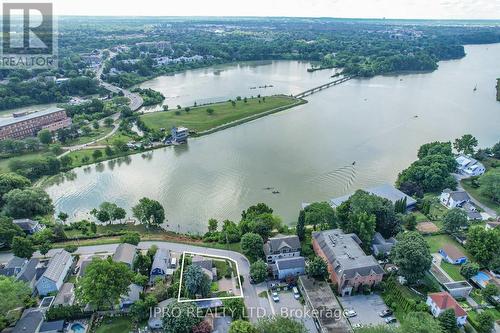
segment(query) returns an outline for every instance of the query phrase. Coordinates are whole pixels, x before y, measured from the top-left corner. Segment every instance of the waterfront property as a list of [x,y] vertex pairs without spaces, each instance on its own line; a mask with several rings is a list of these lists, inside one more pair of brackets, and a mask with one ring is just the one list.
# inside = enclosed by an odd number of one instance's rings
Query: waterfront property
[[453,297],[447,292],[440,292],[436,293],[428,294],[426,303],[430,308],[432,315],[437,318],[444,311],[448,309],[453,309],[454,311],[458,326],[462,326],[465,325],[467,317],[467,313]]
[[464,264],[467,260],[467,258],[463,252],[455,246],[451,244],[445,244],[440,250],[439,248],[439,252],[443,258],[445,260],[449,263],[456,265]]
[[36,221],[29,219],[15,219],[14,218],[13,223],[19,226],[26,234],[31,235],[41,230],[45,227],[42,225],[37,221]]
[[449,209],[461,207],[466,203],[470,201],[470,198],[468,194],[464,191],[453,191],[449,189],[444,189],[440,196],[440,201],[443,205]]
[[486,170],[483,164],[480,162],[469,156],[461,154],[456,159],[458,172],[461,174],[469,177],[474,176],[478,176],[484,174],[485,170]]
[[117,248],[113,256],[113,261],[125,263],[128,267],[132,268],[135,257],[136,257],[137,247],[134,245],[126,243],[121,243]]
[[157,278],[164,279],[168,275],[172,275],[173,271],[170,267],[170,254],[168,250],[161,248],[156,251],[153,261],[150,274],[150,282],[154,282]]
[[0,118],[0,139],[4,139],[8,138],[13,139],[22,139],[27,137],[34,136],[42,129],[47,129],[52,132],[71,125],[71,118],[67,117],[64,109],[58,108],[52,108],[38,112],[26,114],[27,113],[14,114],[14,117],[10,118]]
[[73,260],[71,254],[65,250],[61,250],[61,251],[57,253],[50,259],[49,264],[46,270],[37,282],[36,285],[39,294],[43,296],[48,294],[52,292],[56,292],[60,289],[67,274],[72,264]]
[[[383,185],[363,190],[369,193],[389,200],[393,203],[396,203],[397,201],[406,200],[406,207],[408,211],[414,208],[416,204],[416,200],[402,192],[393,186],[388,184]],[[336,198],[329,200],[332,207],[336,208],[346,201],[350,198],[352,194]]]
[[312,237],[312,243],[315,253],[327,262],[329,275],[330,279],[337,285],[338,291],[341,296],[348,296],[365,286],[370,287],[381,282],[384,274],[384,271],[373,256],[365,254],[361,247],[362,241],[354,234],[344,234],[342,230],[338,229],[332,229],[319,232],[313,232]]
[[171,130],[171,139],[173,143],[182,143],[187,142],[188,136],[189,136],[189,132],[188,128],[184,127],[177,127],[173,126]]
[[278,260],[284,258],[296,257],[300,256],[301,245],[299,238],[295,235],[291,236],[291,235],[282,236],[284,235],[278,235],[269,239],[264,245],[264,253],[266,257],[267,263],[272,264]]

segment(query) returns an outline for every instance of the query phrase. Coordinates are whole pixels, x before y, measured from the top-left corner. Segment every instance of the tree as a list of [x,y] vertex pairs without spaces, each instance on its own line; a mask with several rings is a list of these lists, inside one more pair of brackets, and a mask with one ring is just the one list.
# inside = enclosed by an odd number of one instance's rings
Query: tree
[[212,108],[207,108],[206,111],[208,115],[211,115],[216,111]]
[[261,259],[259,259],[250,265],[250,276],[252,280],[256,283],[259,283],[264,282],[268,275],[267,266],[265,262]]
[[52,143],[52,134],[48,129],[44,129],[40,131],[39,131],[37,135],[37,136],[39,140],[42,144],[48,144]]
[[200,323],[203,319],[202,317],[197,315],[198,314],[196,305],[192,302],[185,302],[179,303],[174,301],[168,305],[165,310],[165,315],[163,319],[163,325],[165,333],[191,333],[192,328]]
[[228,220],[223,221],[223,226],[221,231],[219,235],[219,242],[222,243],[235,243],[240,241],[241,233],[240,235],[240,230],[236,224],[232,221]]
[[364,212],[362,213],[353,214],[350,218],[350,221],[343,224],[343,231],[347,233],[355,233],[359,237],[363,244],[365,251],[369,251],[370,246],[372,240],[375,233],[376,223],[376,218],[374,214],[368,214]]
[[467,262],[461,266],[460,269],[460,274],[466,278],[467,280],[476,275],[479,271],[479,265],[478,265],[475,263],[469,262]]
[[464,210],[457,208],[453,208],[447,212],[443,219],[443,227],[445,231],[451,234],[455,233],[461,229],[462,227],[466,227],[468,224],[468,219],[467,215]]
[[22,307],[25,299],[31,295],[31,291],[27,283],[22,281],[16,281],[14,278],[0,275],[0,293],[1,297],[0,308],[0,316],[5,316],[9,311],[19,307]]
[[326,277],[328,273],[327,266],[326,262],[320,257],[314,257],[309,263],[309,264],[306,269],[306,272],[309,277],[312,277],[318,280],[322,280]]
[[105,154],[107,157],[111,157],[114,153],[112,148],[108,145],[105,148]]
[[246,218],[240,221],[239,228],[242,234],[250,232],[258,234],[264,239],[267,239],[271,234],[273,229],[279,229],[281,225],[281,220],[279,217],[275,216],[270,213],[263,213],[259,215],[251,214],[247,214]]
[[77,298],[83,303],[91,303],[97,309],[101,309],[105,304],[112,308],[119,300],[122,295],[127,294],[134,275],[125,263],[115,262],[110,258],[104,259],[94,258],[91,263],[87,266],[85,274],[80,280],[76,290]]
[[35,249],[33,243],[30,239],[24,237],[14,236],[13,238],[11,247],[13,252],[15,256],[22,258],[30,259],[35,251]]
[[241,241],[241,247],[243,254],[247,256],[251,262],[256,260],[261,257],[263,253],[263,245],[264,245],[262,237],[258,234],[252,233],[247,233],[242,236]]
[[102,154],[101,150],[96,149],[96,150],[93,151],[92,156],[94,160],[96,160],[102,157],[103,154]]
[[494,327],[494,320],[491,314],[488,312],[483,311],[478,314],[476,320],[477,325],[476,328],[477,333],[491,333]]
[[453,333],[457,331],[457,324],[454,310],[452,309],[447,309],[441,313],[438,317],[438,322],[442,329],[445,333]]
[[305,211],[303,210],[302,209],[299,213],[299,215],[296,227],[296,233],[299,239],[299,240],[303,241],[305,238],[305,231],[306,233],[305,224]]
[[500,204],[500,170],[494,169],[482,175],[479,179],[480,187],[480,191],[483,195]]
[[51,144],[50,150],[55,156],[59,155],[63,153],[63,150],[61,144],[57,143],[56,143],[52,145]]
[[422,145],[419,149],[417,155],[419,159],[421,159],[427,156],[432,155],[442,155],[453,156],[453,154],[451,142],[439,142],[435,141],[437,142],[433,142]]
[[415,283],[420,279],[424,277],[425,273],[430,269],[432,262],[432,257],[430,254],[429,248],[424,238],[416,231],[406,232],[397,236],[398,241],[391,251],[391,255],[395,264],[399,267],[399,271],[404,278],[411,284]]
[[52,244],[49,242],[47,241],[39,245],[39,251],[41,254],[45,256],[52,248]]
[[232,322],[229,329],[229,333],[257,333],[256,328],[254,328],[252,324],[247,321],[241,320],[237,320]]
[[496,143],[491,149],[491,151],[493,155],[496,159],[500,159],[500,141]]
[[227,314],[230,314],[233,320],[240,320],[246,317],[246,310],[245,305],[242,298],[234,298],[230,299],[224,299],[223,302],[223,306]]
[[133,270],[138,272],[144,275],[149,275],[153,259],[149,255],[145,255],[140,252],[136,254],[136,256],[133,263]]
[[4,212],[8,215],[14,218],[30,218],[36,215],[46,215],[53,212],[53,208],[52,201],[48,194],[40,188],[26,188],[24,189],[15,189],[5,194],[3,198],[5,202],[4,208]]
[[211,282],[209,278],[203,271],[200,266],[194,265],[189,265],[184,275],[184,281],[186,289],[190,296],[193,297],[200,294],[203,298],[210,296],[210,288]]
[[13,239],[16,236],[20,237],[24,236],[24,233],[22,229],[16,224],[14,224],[10,218],[4,216],[0,216],[0,244],[3,244],[4,246],[11,247]]
[[157,300],[155,296],[149,293],[145,298],[137,301],[131,306],[130,310],[130,314],[136,323],[146,321],[149,317],[150,313],[150,309],[154,307],[157,303]]
[[217,231],[218,225],[218,221],[216,219],[210,218],[208,222],[208,231],[212,233]]
[[72,160],[71,156],[67,155],[65,155],[60,158],[61,166],[62,168],[66,168],[70,166],[72,164]]
[[486,299],[490,299],[491,297],[499,295],[499,289],[495,284],[491,283],[490,283],[486,285],[486,286],[481,292],[482,296]]
[[140,241],[140,234],[137,232],[128,232],[126,233],[120,237],[120,242],[122,243],[126,243],[134,245],[138,245]]
[[258,333],[306,333],[308,332],[303,323],[297,320],[291,318],[278,316],[273,317],[265,318],[259,321],[256,326]]
[[59,212],[58,216],[58,220],[59,219],[64,222],[69,218],[68,214],[63,212]]
[[2,198],[5,194],[14,189],[23,189],[30,186],[31,184],[30,180],[22,176],[15,173],[4,173],[0,175],[0,205],[4,204]]
[[453,147],[459,152],[461,152],[467,155],[472,155],[474,152],[475,146],[476,148],[478,144],[478,140],[475,137],[470,134],[466,134],[461,137],[462,138],[457,138],[454,142]]
[[331,206],[326,202],[317,202],[309,205],[304,209],[305,215],[305,224],[312,225],[315,230],[317,225],[325,225],[329,227],[329,228],[333,228],[337,227],[337,221],[336,217],[335,212]]
[[202,321],[197,325],[192,328],[192,333],[210,333],[212,332],[212,328],[209,322],[204,320],[205,321]]
[[416,216],[413,214],[409,214],[404,218],[404,222],[407,230],[411,231],[415,231],[416,230],[417,222]]
[[94,129],[96,130],[99,129],[100,126],[98,121],[96,120],[95,119],[92,123],[93,130]]
[[396,332],[406,333],[408,332],[415,333],[443,333],[442,329],[438,322],[429,314],[425,312],[409,312],[401,322],[401,330]]
[[480,225],[470,227],[467,234],[467,240],[466,247],[469,252],[474,258],[480,266],[486,267],[492,260],[496,256],[500,253],[500,231],[498,228],[491,231],[485,229]]
[[155,225],[159,225],[163,223],[165,219],[165,212],[163,206],[157,201],[145,197],[140,199],[138,204],[132,208],[133,213],[136,218],[142,223],[148,226]]
[[243,211],[242,214],[241,219],[243,220],[247,219],[251,219],[257,216],[264,214],[271,214],[273,213],[273,209],[268,206],[264,203],[258,203],[258,204],[250,206],[248,209]]
[[109,118],[105,118],[104,121],[104,123],[105,127],[109,127],[108,128],[112,127],[113,123],[114,123],[113,119],[108,117]]

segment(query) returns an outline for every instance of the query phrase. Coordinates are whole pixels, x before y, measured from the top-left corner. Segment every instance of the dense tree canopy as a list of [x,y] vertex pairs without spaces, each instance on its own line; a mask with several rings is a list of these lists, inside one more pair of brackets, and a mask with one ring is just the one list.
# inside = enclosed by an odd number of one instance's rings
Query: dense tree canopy
[[24,233],[22,229],[16,224],[14,224],[10,218],[1,215],[0,220],[0,243],[4,246],[10,247],[14,236],[18,236],[20,237],[24,236]]
[[26,188],[24,189],[15,189],[5,194],[3,198],[5,203],[4,208],[4,212],[8,215],[14,218],[30,218],[37,215],[44,215],[53,213],[53,208],[52,201],[48,194],[42,188]]
[[261,257],[262,257],[263,253],[263,241],[262,237],[258,234],[252,233],[247,233],[242,236],[241,241],[241,247],[242,251],[247,257],[252,262],[256,260]]
[[419,281],[431,267],[432,257],[430,254],[429,247],[423,237],[417,232],[413,231],[399,234],[397,238],[398,242],[392,249],[391,254],[393,261],[399,268],[399,273],[406,278],[409,283],[415,283]]
[[472,155],[474,152],[475,146],[476,148],[478,144],[478,140],[475,137],[470,134],[466,134],[461,137],[462,138],[457,138],[454,142],[453,146],[457,151],[468,155]]
[[2,200],[3,195],[14,189],[22,189],[30,186],[31,182],[27,178],[22,176],[15,173],[4,173],[0,175],[0,205],[3,204],[3,198]]
[[204,298],[209,297],[210,293],[210,287],[211,281],[209,277],[205,274],[200,266],[196,265],[189,265],[184,273],[184,281],[186,289],[190,296],[191,297],[195,297],[196,295],[200,295]]
[[332,207],[326,202],[317,202],[309,205],[304,209],[305,217],[305,225],[311,225],[316,229],[316,226],[325,226],[325,228],[333,228],[337,227],[337,219],[335,213]]
[[288,317],[274,316],[276,317],[272,317],[259,320],[256,326],[258,333],[307,333],[307,330],[302,322]]
[[144,197],[144,198],[140,199],[138,204],[132,208],[134,215],[140,222],[149,226],[152,225],[159,225],[163,223],[165,219],[165,212],[163,207],[158,201],[154,200]]
[[15,308],[20,307],[23,305],[25,299],[31,295],[31,291],[27,283],[21,281],[17,281],[13,278],[1,275],[0,276],[0,296],[1,300],[0,305],[0,316],[5,316],[7,312]]
[[192,328],[200,323],[203,319],[203,317],[198,315],[197,307],[194,303],[190,302],[184,302],[180,303],[173,301],[175,302],[170,303],[165,310],[165,315],[163,319],[163,325],[165,333],[191,333]]
[[468,229],[466,247],[469,252],[479,264],[483,267],[488,266],[491,261],[496,257],[500,256],[500,231],[498,228],[490,231],[481,226],[473,226]]
[[266,264],[263,260],[259,259],[250,265],[250,276],[252,280],[256,283],[264,282],[268,275],[267,265]]
[[443,227],[445,231],[451,234],[456,232],[460,230],[460,228],[466,227],[468,224],[468,220],[467,215],[464,210],[457,208],[453,208],[447,212],[443,219]]

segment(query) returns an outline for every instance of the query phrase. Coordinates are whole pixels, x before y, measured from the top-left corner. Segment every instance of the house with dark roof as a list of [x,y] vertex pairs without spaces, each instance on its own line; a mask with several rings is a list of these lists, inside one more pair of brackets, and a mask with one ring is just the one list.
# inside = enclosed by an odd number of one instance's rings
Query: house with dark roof
[[37,276],[37,272],[39,263],[39,259],[33,258],[31,258],[23,267],[17,276],[17,279],[20,281],[26,282],[31,289],[34,290],[35,288],[36,282],[38,277]]
[[464,264],[467,260],[467,258],[463,252],[455,246],[451,244],[445,244],[439,251],[440,255],[444,258],[443,259],[449,263],[456,265]]
[[51,321],[43,322],[40,329],[39,333],[60,333],[64,332],[64,327],[65,321],[63,320],[60,320],[56,321]]
[[430,308],[432,315],[437,318],[442,312],[448,309],[453,309],[457,321],[457,325],[461,327],[465,325],[467,317],[467,313],[451,295],[447,292],[440,292],[436,293],[428,294],[426,303]]
[[137,247],[134,245],[126,243],[122,243],[120,244],[119,244],[113,256],[113,261],[117,262],[121,262],[126,264],[131,268],[133,267],[133,263],[135,259],[137,250]]
[[36,221],[29,219],[14,219],[12,222],[20,227],[26,234],[31,235],[44,229],[44,226],[42,225],[37,221]]
[[192,265],[199,266],[206,275],[213,281],[217,279],[217,271],[215,267],[213,267],[213,264],[212,259],[197,255],[192,256]]
[[2,268],[0,268],[0,275],[8,276],[11,277],[15,277],[17,276],[28,261],[25,259],[14,256],[14,257],[10,259],[8,263]]
[[16,324],[11,333],[39,333],[44,319],[41,311],[34,309],[28,309],[23,312],[21,317]]
[[378,232],[377,231],[374,235],[371,246],[374,255],[376,256],[380,255],[383,256],[387,256],[391,253],[392,248],[397,242],[396,238],[391,237],[387,239],[386,239]]
[[337,284],[338,291],[341,296],[349,296],[354,290],[359,290],[365,286],[371,287],[381,282],[384,274],[384,271],[373,256],[365,254],[361,247],[362,242],[354,233],[346,234],[341,229],[332,229],[319,232],[312,232],[312,243],[315,253],[326,261],[328,268],[330,279]]
[[127,309],[133,304],[137,301],[140,300],[140,295],[143,291],[143,287],[139,285],[133,283],[129,285],[129,290],[127,294],[122,296],[120,302],[120,307],[123,311]]
[[284,258],[296,257],[300,256],[301,245],[299,238],[295,235],[278,235],[268,239],[263,248],[267,263],[272,264],[278,260]]
[[37,282],[36,285],[39,294],[43,296],[53,292],[59,291],[63,284],[65,278],[73,263],[73,259],[70,253],[64,250],[62,250],[54,255],[50,260],[46,270]]
[[156,251],[151,268],[150,275],[150,281],[153,282],[158,278],[164,279],[167,274],[172,274],[172,269],[170,269],[170,254],[168,250],[160,248]]
[[453,191],[449,189],[444,189],[440,196],[440,200],[441,204],[442,204],[449,209],[462,207],[464,204],[470,201],[470,198],[468,194],[464,191]]
[[291,278],[295,278],[301,275],[305,274],[305,258],[301,257],[295,257],[285,258],[277,260],[275,264],[271,265],[273,269],[273,273],[275,277],[280,280],[285,280]]

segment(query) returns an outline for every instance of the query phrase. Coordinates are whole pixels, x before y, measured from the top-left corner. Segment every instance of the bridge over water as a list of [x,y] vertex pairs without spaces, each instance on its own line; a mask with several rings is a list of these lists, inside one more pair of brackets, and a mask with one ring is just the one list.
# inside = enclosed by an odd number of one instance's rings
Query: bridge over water
[[327,88],[340,84],[349,80],[353,78],[353,76],[344,76],[344,77],[337,79],[321,85],[315,87],[302,92],[293,96],[296,98],[302,98],[313,94]]

